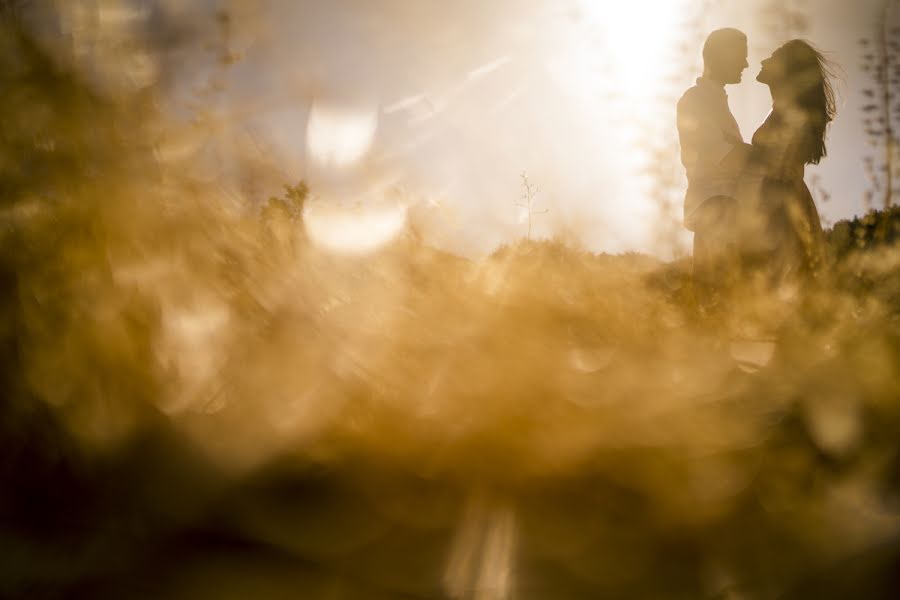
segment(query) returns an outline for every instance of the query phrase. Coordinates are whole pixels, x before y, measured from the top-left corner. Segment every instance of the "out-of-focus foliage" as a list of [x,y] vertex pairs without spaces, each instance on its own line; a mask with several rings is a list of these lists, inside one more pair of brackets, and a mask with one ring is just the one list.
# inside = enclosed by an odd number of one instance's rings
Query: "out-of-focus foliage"
[[665,264],[643,255],[597,256],[556,242],[523,241],[474,262],[436,251],[409,234],[369,256],[343,257],[316,248],[303,234],[304,185],[290,186],[260,211],[233,202],[226,188],[191,178],[190,159],[173,164],[160,158],[158,141],[181,133],[156,112],[152,90],[101,92],[78,72],[4,21],[0,57],[2,128],[0,169],[2,318],[0,353],[0,597],[180,598],[219,597],[395,598],[400,597],[634,598],[769,597],[889,597],[897,590],[900,397],[900,252],[895,244],[858,248],[802,288],[772,290],[748,280],[712,314],[697,311],[686,262]]
[[878,247],[895,245],[900,237],[900,207],[894,206],[884,210],[871,210],[862,217],[857,216],[852,219],[839,221],[826,234],[829,246],[834,257],[839,260],[854,250],[870,250]]
[[758,10],[758,18],[765,32],[769,32],[771,39],[777,46],[793,38],[802,37],[809,31],[810,17],[810,8],[808,0],[766,0]]
[[898,142],[897,128],[895,124],[900,113],[900,100],[897,95],[900,88],[900,31],[895,14],[898,4],[896,0],[881,0],[878,23],[874,23],[874,35],[859,40],[862,61],[861,69],[870,79],[870,85],[861,91],[864,101],[861,109],[864,132],[873,149],[872,153],[863,157],[865,169],[872,186],[866,193],[865,205],[870,208],[874,201],[880,200],[879,204],[886,209],[893,204],[896,191],[896,180],[898,175],[897,154],[896,150]]

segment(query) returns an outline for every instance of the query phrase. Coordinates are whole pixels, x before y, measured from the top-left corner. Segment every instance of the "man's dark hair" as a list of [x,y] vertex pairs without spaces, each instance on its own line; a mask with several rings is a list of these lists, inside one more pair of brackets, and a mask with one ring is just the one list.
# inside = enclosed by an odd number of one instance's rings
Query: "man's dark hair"
[[740,42],[746,43],[747,37],[744,33],[737,29],[731,28],[723,28],[714,31],[709,34],[704,44],[702,53],[704,61],[715,60],[716,55],[720,54],[723,49],[733,46],[735,43]]

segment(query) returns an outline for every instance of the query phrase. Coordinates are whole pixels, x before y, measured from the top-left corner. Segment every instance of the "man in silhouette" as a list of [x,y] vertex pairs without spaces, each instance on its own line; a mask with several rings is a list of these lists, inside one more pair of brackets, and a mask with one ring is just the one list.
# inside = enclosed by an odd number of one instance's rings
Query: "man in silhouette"
[[704,71],[694,85],[683,94],[677,105],[677,124],[681,148],[681,159],[687,173],[688,185],[684,206],[684,226],[694,232],[693,263],[694,284],[701,304],[707,307],[716,303],[716,295],[727,277],[731,254],[734,247],[736,206],[734,195],[739,163],[747,149],[738,126],[729,108],[725,85],[740,83],[743,70],[747,68],[747,39],[745,34],[735,29],[727,28],[714,31],[708,36],[703,48]]

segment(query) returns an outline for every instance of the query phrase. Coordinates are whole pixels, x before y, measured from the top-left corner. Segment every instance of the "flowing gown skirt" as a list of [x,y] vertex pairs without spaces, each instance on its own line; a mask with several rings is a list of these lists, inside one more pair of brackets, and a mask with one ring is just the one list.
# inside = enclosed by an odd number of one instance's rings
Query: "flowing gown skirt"
[[776,280],[783,280],[800,274],[814,272],[821,264],[824,253],[824,238],[820,220],[812,195],[802,178],[779,178],[746,176],[741,182],[739,189],[739,237],[743,254],[750,264],[760,265],[772,274]]

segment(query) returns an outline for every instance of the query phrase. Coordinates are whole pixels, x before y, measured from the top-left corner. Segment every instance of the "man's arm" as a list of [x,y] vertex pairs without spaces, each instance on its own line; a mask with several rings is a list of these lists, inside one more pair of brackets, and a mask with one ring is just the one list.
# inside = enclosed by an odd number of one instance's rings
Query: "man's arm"
[[715,113],[712,107],[706,106],[702,99],[689,91],[680,100],[677,107],[677,124],[682,151],[682,159],[686,167],[690,169],[693,164],[700,160],[712,164],[722,164],[724,160],[735,148],[737,144],[744,144],[739,140],[732,140],[722,129],[715,117]]

